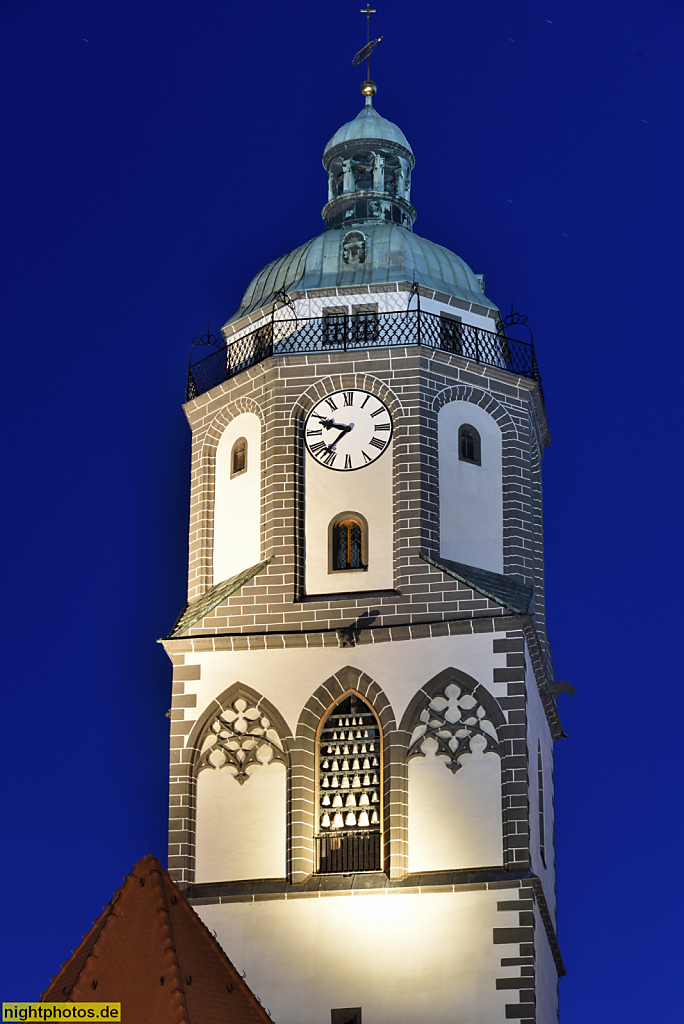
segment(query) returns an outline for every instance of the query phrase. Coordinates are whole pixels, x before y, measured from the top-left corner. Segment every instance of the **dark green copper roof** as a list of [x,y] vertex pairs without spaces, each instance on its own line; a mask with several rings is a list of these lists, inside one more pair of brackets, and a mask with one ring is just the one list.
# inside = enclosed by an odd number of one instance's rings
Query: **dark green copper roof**
[[477,276],[463,260],[445,247],[429,241],[396,224],[388,223],[372,223],[353,228],[366,236],[366,259],[363,264],[349,265],[343,262],[342,247],[346,229],[331,229],[269,264],[252,280],[245,293],[240,307],[226,325],[254,313],[274,300],[277,293],[283,290],[288,293],[341,287],[391,284],[399,282],[415,282],[427,289],[445,294],[493,310],[498,309],[484,294]]
[[520,614],[529,614],[534,588],[511,577],[491,571],[442,558],[436,560],[424,554],[420,554],[422,559],[451,577],[455,578],[477,592]]
[[237,591],[246,583],[260,572],[272,561],[275,556],[269,558],[215,585],[201,595],[186,604],[179,616],[167,639],[174,639],[179,637],[205,616],[215,609],[220,603]]

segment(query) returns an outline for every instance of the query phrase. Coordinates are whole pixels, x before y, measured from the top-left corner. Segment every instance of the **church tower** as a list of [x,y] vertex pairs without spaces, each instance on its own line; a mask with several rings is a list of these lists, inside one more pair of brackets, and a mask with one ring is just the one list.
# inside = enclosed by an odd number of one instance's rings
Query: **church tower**
[[545,626],[540,461],[549,437],[533,345],[514,338],[476,273],[454,253],[415,234],[411,196],[414,155],[404,133],[374,108],[375,85],[367,80],[360,114],[333,134],[322,155],[329,186],[322,234],[270,264],[255,277],[222,335],[190,368],[186,412],[193,436],[188,602],[164,644],[173,665],[169,872],[279,1024],[502,1024],[509,1019],[550,1024],[557,1019],[557,978],[563,971],[555,930],[553,743],[561,734]]

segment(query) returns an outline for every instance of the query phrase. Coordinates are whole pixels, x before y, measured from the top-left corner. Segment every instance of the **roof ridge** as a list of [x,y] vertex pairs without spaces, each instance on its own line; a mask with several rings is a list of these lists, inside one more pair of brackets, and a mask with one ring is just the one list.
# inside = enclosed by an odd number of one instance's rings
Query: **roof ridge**
[[[208,927],[204,921],[193,909],[186,897],[180,903],[184,913],[190,915],[194,920],[195,924],[199,923],[200,927],[209,941],[211,949],[220,963],[227,962],[239,980],[244,982],[244,978],[221,945],[213,933]],[[266,1014],[267,1012],[256,995],[252,991],[250,987],[245,983],[243,987],[246,993],[254,1004],[258,1013]],[[168,882],[177,892],[182,895],[175,882],[167,874]]]
[[121,1001],[129,1024],[185,1024],[201,1020],[206,1024],[272,1024],[270,1016],[218,942],[156,857],[148,854],[138,861],[75,951],[41,996],[41,1002],[89,1002],[94,999]]
[[156,863],[150,868],[149,875],[154,878],[156,886],[160,893],[160,905],[157,910],[157,920],[163,940],[163,956],[172,979],[172,985],[171,996],[176,1014],[176,1024],[189,1024],[189,1017],[183,982],[179,966],[172,925],[164,883],[163,869],[157,858],[153,858]]

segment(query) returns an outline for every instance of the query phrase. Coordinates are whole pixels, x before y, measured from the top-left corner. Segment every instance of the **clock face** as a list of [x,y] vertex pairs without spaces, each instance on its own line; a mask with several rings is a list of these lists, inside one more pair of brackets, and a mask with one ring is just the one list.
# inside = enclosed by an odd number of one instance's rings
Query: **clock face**
[[335,392],[318,402],[309,414],[305,423],[305,442],[310,453],[316,461],[331,469],[339,471],[351,471],[363,468],[378,459],[389,445],[393,430],[392,418],[386,405],[376,396],[366,391],[353,389]]

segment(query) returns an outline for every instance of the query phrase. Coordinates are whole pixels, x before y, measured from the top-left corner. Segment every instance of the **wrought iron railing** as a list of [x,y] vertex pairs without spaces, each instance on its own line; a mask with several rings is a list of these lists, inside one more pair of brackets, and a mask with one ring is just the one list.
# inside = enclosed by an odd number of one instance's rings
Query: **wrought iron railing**
[[268,357],[316,351],[339,351],[420,345],[449,352],[475,362],[496,367],[516,375],[540,381],[533,343],[507,338],[503,321],[498,332],[490,332],[456,320],[420,310],[386,313],[335,314],[318,318],[297,318],[286,308],[287,318],[267,320],[230,344],[220,346],[204,358],[191,363],[188,369],[187,400],[194,398]]
[[330,873],[364,871],[379,871],[381,867],[380,850],[380,830],[367,831],[339,832],[316,836],[316,873]]

